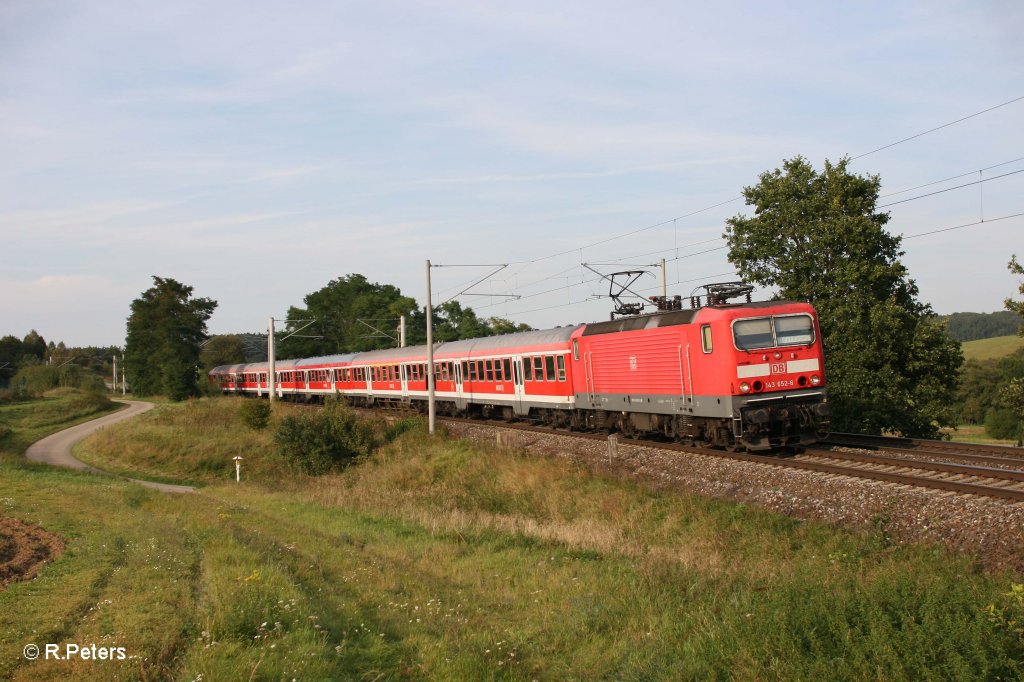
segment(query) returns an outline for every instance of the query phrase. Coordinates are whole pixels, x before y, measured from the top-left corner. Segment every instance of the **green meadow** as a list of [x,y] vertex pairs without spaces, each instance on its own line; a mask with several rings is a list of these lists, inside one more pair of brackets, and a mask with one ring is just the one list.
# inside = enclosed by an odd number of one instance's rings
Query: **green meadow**
[[[315,478],[294,472],[275,449],[271,432],[292,407],[276,407],[268,430],[254,431],[241,424],[238,400],[217,398],[160,406],[145,415],[100,431],[78,447],[78,457],[109,470],[199,485],[192,495],[166,495],[113,478],[45,468],[19,461],[24,445],[60,424],[32,425],[19,406],[0,405],[0,423],[11,431],[0,440],[0,511],[65,536],[68,548],[32,581],[12,584],[0,592],[0,676],[18,680],[108,679],[173,680],[605,679],[628,680],[732,679],[821,680],[1019,679],[1024,673],[1024,593],[1013,591],[1024,575],[984,572],[977,561],[930,546],[893,546],[884,532],[855,532],[792,519],[748,506],[664,491],[601,476],[573,462],[483,447],[412,429],[341,471]],[[26,661],[21,652],[29,642],[124,647],[125,661]],[[243,483],[233,482],[232,456],[243,455]]]

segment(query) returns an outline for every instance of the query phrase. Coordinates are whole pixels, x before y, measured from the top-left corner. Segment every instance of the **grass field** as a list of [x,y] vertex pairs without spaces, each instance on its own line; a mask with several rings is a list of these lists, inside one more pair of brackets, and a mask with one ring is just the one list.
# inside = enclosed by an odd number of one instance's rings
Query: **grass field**
[[1024,347],[1024,337],[1013,335],[970,341],[962,343],[962,347],[965,359],[972,360],[998,359]]
[[[1017,679],[1024,675],[1024,638],[1010,621],[1024,616],[1024,602],[1008,593],[1022,575],[982,573],[971,560],[925,546],[893,547],[883,534],[859,534],[791,519],[741,505],[657,491],[599,476],[570,462],[488,450],[412,432],[342,473],[316,478],[295,476],[277,458],[267,432],[246,432],[237,419],[237,401],[218,399],[168,406],[98,434],[80,449],[91,459],[129,470],[206,483],[194,496],[165,495],[106,478],[0,461],[0,511],[60,533],[69,539],[67,551],[32,582],[13,584],[0,593],[0,676],[18,680],[61,679],[225,680],[230,679],[785,679]],[[26,662],[20,652],[29,641],[125,646],[127,661]],[[247,480],[240,484],[224,481],[235,452],[246,456]]]

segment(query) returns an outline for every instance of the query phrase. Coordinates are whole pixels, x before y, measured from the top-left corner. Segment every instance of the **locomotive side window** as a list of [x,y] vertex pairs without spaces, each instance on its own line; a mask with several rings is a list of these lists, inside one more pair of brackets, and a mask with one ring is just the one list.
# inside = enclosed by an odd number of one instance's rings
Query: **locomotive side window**
[[701,325],[701,332],[702,348],[704,353],[711,353],[713,349],[712,338],[712,331],[710,325]]
[[771,318],[766,317],[743,320],[737,320],[733,325],[733,331],[736,347],[740,350],[748,350],[768,348],[775,346],[772,330]]
[[797,345],[810,345],[814,340],[812,319],[806,315],[793,315],[795,316],[774,317],[774,324],[778,346]]

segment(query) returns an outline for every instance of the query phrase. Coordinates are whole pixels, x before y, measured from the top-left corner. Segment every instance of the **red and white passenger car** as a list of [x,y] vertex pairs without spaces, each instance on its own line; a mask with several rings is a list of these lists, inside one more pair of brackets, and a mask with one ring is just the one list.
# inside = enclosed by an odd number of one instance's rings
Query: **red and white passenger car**
[[[622,318],[618,320],[435,344],[435,395],[439,413],[535,420],[555,426],[587,430],[616,429],[627,435],[658,434],[681,441],[755,450],[814,442],[827,431],[829,418],[820,330],[814,309],[806,303],[777,301],[758,303],[722,304]],[[276,392],[280,398],[311,401],[337,394],[356,405],[402,404],[426,409],[427,389],[427,346],[412,347],[276,362]],[[266,362],[216,367],[209,377],[223,392],[268,396]]]

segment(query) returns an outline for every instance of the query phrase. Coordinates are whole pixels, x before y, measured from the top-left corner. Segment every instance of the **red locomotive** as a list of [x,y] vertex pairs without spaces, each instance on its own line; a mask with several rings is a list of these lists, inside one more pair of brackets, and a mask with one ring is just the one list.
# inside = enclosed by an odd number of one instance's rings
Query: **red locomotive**
[[[435,344],[435,396],[438,413],[535,420],[552,426],[584,430],[615,429],[628,436],[659,434],[678,441],[758,451],[813,442],[827,433],[829,416],[820,333],[816,313],[810,304],[786,301],[730,304],[725,297],[709,293],[706,305],[689,309],[668,305],[673,309],[595,323]],[[425,408],[428,395],[426,345],[413,347],[276,362],[276,390],[279,396],[307,401],[340,394],[356,405],[402,404]],[[216,367],[209,377],[224,393],[268,394],[267,362]]]

